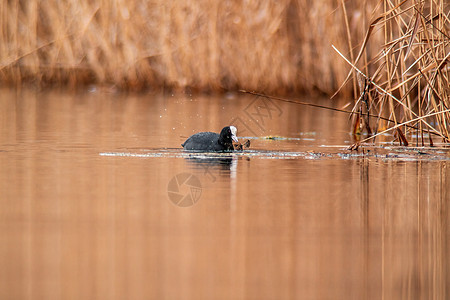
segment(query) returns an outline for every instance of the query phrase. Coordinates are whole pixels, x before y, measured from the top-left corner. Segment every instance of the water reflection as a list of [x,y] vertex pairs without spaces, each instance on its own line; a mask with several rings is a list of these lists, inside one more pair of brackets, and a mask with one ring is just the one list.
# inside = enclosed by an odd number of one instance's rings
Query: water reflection
[[[448,207],[449,196],[448,163],[444,162],[427,163],[421,162],[392,162],[375,167],[365,163],[361,163],[361,181],[363,212],[368,215],[364,220],[367,233],[373,234],[373,228],[379,228],[376,234],[381,237],[372,244],[369,239],[366,249],[380,248],[382,296],[399,299],[421,298],[428,299],[432,298],[445,299],[448,292],[449,279],[445,270],[450,265],[447,256],[448,250],[449,226],[447,221],[449,216]],[[368,251],[367,263],[369,268],[375,268],[380,266],[374,265]],[[375,198],[382,200],[380,204],[376,204]],[[384,192],[384,197],[380,199],[380,192]],[[377,214],[372,213],[374,207]]]
[[215,182],[218,176],[227,176],[231,177],[236,171],[238,162],[238,158],[230,156],[230,157],[219,158],[215,157],[196,157],[194,156],[192,157],[185,158],[189,168],[196,170],[201,170],[206,177],[213,182]]
[[[178,155],[103,156],[99,153],[129,153],[146,154],[149,149],[175,148],[192,133],[221,127],[238,115],[247,123],[243,110],[255,100],[247,98],[235,100],[205,96],[194,99],[178,96],[174,97],[47,93],[36,93],[3,91],[0,101],[0,256],[0,299],[40,298],[45,299],[211,299],[269,299],[292,298],[315,299],[412,299],[446,299],[449,294],[449,203],[450,188],[449,161],[402,160],[372,156],[349,159],[344,155],[325,159],[321,156],[293,155],[288,159],[268,159],[271,151],[323,152],[322,144],[348,145],[347,117],[335,113],[280,104],[283,118],[265,119],[265,134],[299,138],[294,140],[252,140],[252,151],[261,151],[262,155],[218,158],[188,158]],[[179,207],[170,198],[171,180],[186,172],[199,178],[175,192],[183,197],[201,185],[201,193],[193,194],[194,205]],[[302,132],[315,132],[313,141],[302,139]]]

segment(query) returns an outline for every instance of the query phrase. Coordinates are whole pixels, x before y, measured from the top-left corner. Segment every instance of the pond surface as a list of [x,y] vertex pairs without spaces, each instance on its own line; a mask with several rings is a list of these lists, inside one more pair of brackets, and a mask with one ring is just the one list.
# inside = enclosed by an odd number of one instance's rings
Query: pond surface
[[[352,142],[347,115],[331,111],[236,94],[216,95],[124,95],[98,91],[77,93],[17,91],[2,89],[0,106],[0,299],[444,299],[450,297],[449,229],[450,161],[445,151],[436,150],[431,160],[420,150],[401,151],[390,145],[367,154],[345,151]],[[229,123],[237,126],[240,140],[251,139],[250,149],[241,152],[216,155],[184,153],[179,145],[191,134],[201,131],[219,131]],[[323,99],[306,98],[301,100],[339,107],[345,104]]]

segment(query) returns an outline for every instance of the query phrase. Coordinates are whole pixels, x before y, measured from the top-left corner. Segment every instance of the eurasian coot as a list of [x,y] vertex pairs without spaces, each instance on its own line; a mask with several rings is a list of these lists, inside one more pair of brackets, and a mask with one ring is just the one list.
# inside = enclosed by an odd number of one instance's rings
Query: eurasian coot
[[228,126],[223,128],[220,134],[215,133],[211,132],[203,132],[197,133],[189,137],[182,145],[184,150],[207,151],[229,151],[234,150],[232,142],[239,142],[236,135],[237,131],[236,127],[232,126]]

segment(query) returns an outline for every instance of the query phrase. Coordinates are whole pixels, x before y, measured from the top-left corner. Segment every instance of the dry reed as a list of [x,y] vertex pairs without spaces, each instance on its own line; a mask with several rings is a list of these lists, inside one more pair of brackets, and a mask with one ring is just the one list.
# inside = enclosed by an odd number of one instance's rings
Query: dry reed
[[[343,55],[336,46],[335,49],[352,68],[345,83],[353,79],[354,84],[359,83],[359,94],[353,110],[358,115],[354,120],[354,132],[366,130],[370,136],[363,141],[373,139],[383,133],[393,131],[400,144],[408,145],[407,133],[417,133],[416,144],[425,145],[426,142],[433,146],[432,135],[438,136],[447,144],[450,140],[450,63],[450,4],[442,0],[386,1],[380,2],[381,13],[370,24],[358,53],[355,58]],[[375,35],[383,35],[384,41],[376,55],[371,55],[367,49],[379,43],[379,38],[375,43],[371,40]],[[370,123],[369,115],[378,115],[376,122]],[[390,122],[384,122],[381,117],[388,118]]]
[[343,2],[328,0],[318,1],[296,0],[266,1],[132,1],[69,1],[8,0],[0,2],[0,82],[18,84],[31,81],[42,85],[50,83],[76,85],[93,83],[112,85],[125,89],[142,89],[151,86],[190,87],[211,90],[240,88],[268,92],[293,92],[316,90],[330,94],[345,80],[347,65],[331,48],[332,43],[348,52],[363,35],[367,17],[375,8],[377,0]]

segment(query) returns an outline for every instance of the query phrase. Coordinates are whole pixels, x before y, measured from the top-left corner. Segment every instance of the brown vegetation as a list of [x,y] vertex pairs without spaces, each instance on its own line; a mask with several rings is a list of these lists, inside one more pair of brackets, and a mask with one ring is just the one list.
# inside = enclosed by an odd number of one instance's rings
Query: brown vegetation
[[9,0],[0,3],[0,82],[7,83],[35,82],[39,84],[52,83],[75,85],[90,83],[112,85],[125,89],[139,89],[153,86],[192,87],[209,90],[242,88],[267,92],[296,92],[304,90],[316,90],[332,94],[344,80],[349,67],[331,48],[332,43],[347,55],[349,50],[347,36],[351,36],[353,42],[362,40],[367,23],[367,16],[371,16],[377,1],[348,1],[343,10],[343,2],[326,0],[322,1],[291,0],[271,1],[167,1],[162,0],[146,1],[67,1]]
[[[450,5],[444,1],[419,1],[386,1],[380,2],[383,12],[372,21],[357,55],[349,59],[342,56],[353,68],[346,79],[353,78],[353,85],[359,84],[359,97],[354,107],[353,111],[358,113],[354,121],[354,132],[366,130],[370,137],[364,141],[374,138],[384,132],[393,131],[400,144],[408,145],[408,140],[404,133],[411,132],[418,133],[418,140],[423,146],[427,135],[429,144],[433,145],[432,135],[438,136],[447,144],[450,140],[449,130],[450,122]],[[382,33],[384,37],[384,42],[377,55],[367,54],[367,48],[374,32]],[[370,115],[378,116],[375,122],[370,123]],[[388,129],[379,130],[381,125]],[[385,124],[386,119],[390,120]],[[373,130],[376,134],[372,135]]]

